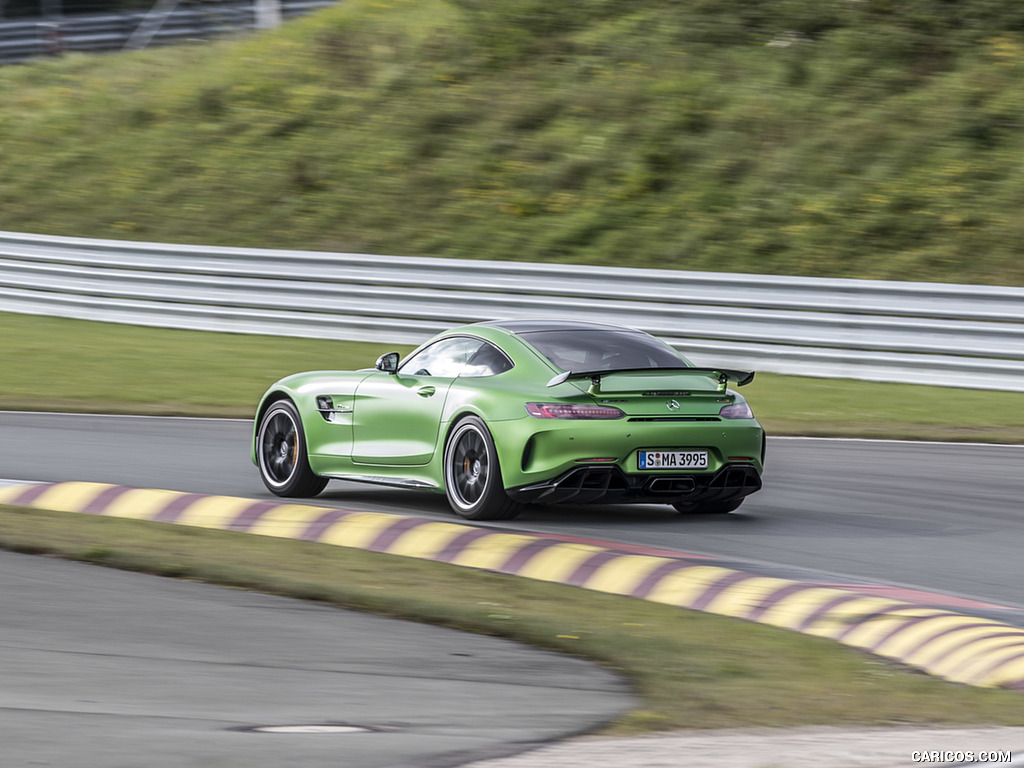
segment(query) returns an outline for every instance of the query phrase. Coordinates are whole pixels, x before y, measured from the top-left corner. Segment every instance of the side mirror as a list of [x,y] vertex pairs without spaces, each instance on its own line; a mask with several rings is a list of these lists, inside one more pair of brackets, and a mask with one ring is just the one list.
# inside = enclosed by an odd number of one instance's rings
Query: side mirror
[[379,357],[374,368],[379,371],[393,374],[397,372],[400,355],[396,352],[389,352]]

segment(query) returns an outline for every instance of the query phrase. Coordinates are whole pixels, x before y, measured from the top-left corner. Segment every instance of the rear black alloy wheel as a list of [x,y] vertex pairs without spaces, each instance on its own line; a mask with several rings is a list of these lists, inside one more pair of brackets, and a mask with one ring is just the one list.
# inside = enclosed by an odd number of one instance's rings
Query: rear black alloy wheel
[[458,515],[471,520],[504,519],[515,517],[519,510],[519,505],[508,497],[502,484],[501,473],[493,441],[483,421],[475,416],[468,416],[458,422],[453,429],[445,445],[444,462],[444,476],[446,493],[451,507]]
[[725,514],[733,511],[739,508],[743,502],[742,498],[725,501],[705,502],[684,502],[671,505],[682,514]]
[[308,464],[304,434],[299,413],[290,400],[279,400],[268,407],[261,420],[257,435],[256,451],[258,466],[262,480],[269,490],[276,495],[286,497],[316,496],[327,484],[328,480],[314,474]]

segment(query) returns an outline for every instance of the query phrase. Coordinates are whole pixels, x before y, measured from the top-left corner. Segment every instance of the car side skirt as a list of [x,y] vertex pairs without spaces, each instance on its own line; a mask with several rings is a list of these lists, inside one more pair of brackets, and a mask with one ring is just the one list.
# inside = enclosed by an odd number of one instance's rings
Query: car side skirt
[[439,486],[435,483],[423,479],[404,477],[391,477],[367,475],[361,475],[338,473],[327,473],[320,476],[338,480],[395,487],[428,490],[439,490]]

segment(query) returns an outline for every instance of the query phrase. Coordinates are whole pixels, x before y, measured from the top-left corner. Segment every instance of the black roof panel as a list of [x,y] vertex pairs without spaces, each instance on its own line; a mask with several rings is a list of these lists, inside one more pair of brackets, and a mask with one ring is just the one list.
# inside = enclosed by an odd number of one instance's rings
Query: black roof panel
[[512,319],[508,320],[490,321],[482,324],[502,328],[516,334],[550,331],[619,331],[637,333],[635,329],[610,324],[595,322],[557,319]]

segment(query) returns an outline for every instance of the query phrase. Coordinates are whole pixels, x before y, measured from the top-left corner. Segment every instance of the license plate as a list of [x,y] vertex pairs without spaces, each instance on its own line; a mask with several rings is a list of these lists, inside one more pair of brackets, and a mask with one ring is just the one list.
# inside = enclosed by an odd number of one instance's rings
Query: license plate
[[641,450],[638,454],[639,470],[680,469],[708,469],[708,451],[667,451]]

